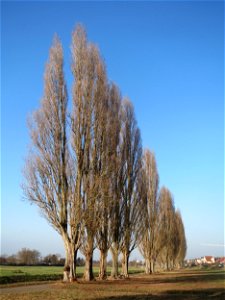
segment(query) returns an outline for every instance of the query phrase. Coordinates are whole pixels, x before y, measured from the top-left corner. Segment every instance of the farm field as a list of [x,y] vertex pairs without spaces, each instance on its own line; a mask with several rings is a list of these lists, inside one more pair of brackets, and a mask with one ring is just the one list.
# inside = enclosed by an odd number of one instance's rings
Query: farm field
[[[39,300],[43,299],[52,300],[99,299],[139,299],[172,299],[225,299],[225,270],[198,270],[186,269],[181,271],[162,273],[148,276],[141,273],[135,274],[131,274],[130,279],[124,280],[125,279],[100,281],[96,280],[89,283],[85,282],[81,279],[73,283],[65,284],[58,280],[54,282],[42,283],[38,284],[34,283],[27,285],[20,286],[2,285],[0,300],[10,300],[14,299],[21,300],[31,300],[29,299]],[[49,273],[52,267],[49,268]]]

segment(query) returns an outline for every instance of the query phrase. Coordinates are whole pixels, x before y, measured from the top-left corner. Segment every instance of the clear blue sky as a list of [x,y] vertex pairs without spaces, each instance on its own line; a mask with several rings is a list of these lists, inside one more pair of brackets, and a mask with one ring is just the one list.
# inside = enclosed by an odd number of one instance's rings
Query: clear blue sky
[[[1,241],[2,253],[15,253],[22,247],[36,248],[44,254],[51,252],[63,254],[63,245],[60,238],[41,216],[37,208],[22,200],[23,195],[20,186],[22,179],[21,172],[28,149],[29,139],[26,121],[28,114],[38,107],[43,93],[43,72],[54,33],[58,33],[62,41],[65,55],[65,69],[69,92],[71,91],[70,54],[71,33],[76,23],[81,22],[86,27],[89,39],[97,43],[106,62],[109,78],[119,85],[124,96],[129,96],[134,103],[137,119],[142,135],[143,146],[155,151],[160,177],[160,185],[166,185],[173,193],[176,206],[181,211],[185,226],[188,245],[187,258],[208,255],[224,256],[224,108],[224,2],[168,2],[62,2],[2,2],[1,87],[1,220],[2,224]],[[140,257],[136,250],[132,257]]]

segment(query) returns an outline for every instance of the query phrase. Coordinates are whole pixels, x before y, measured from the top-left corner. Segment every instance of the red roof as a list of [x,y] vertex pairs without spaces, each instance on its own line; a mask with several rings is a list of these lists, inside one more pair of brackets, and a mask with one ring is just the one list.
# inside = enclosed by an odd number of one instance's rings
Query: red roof
[[211,256],[205,256],[205,258],[207,261],[211,261],[213,257]]

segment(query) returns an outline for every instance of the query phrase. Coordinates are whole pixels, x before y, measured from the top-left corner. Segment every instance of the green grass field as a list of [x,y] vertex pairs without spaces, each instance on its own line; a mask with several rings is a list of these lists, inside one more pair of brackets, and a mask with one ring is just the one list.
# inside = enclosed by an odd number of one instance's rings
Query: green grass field
[[0,266],[0,284],[16,283],[21,282],[39,281],[60,280],[62,277],[63,267],[33,266]]
[[64,267],[52,266],[0,266],[0,276],[12,276],[19,275],[21,276],[25,274],[35,275],[50,274],[52,275],[57,274],[62,274],[63,268]]
[[[58,280],[62,279],[63,275],[63,267],[53,266],[0,266],[0,284],[15,283],[21,282],[40,281]],[[82,277],[84,271],[84,267],[77,267],[77,277],[80,278]],[[129,272],[132,274],[134,273],[138,273],[142,272],[142,269],[138,268],[131,268],[133,267],[129,268]],[[98,274],[99,269],[98,267],[94,267],[94,275],[97,276]],[[111,270],[109,267],[107,271],[109,275]]]

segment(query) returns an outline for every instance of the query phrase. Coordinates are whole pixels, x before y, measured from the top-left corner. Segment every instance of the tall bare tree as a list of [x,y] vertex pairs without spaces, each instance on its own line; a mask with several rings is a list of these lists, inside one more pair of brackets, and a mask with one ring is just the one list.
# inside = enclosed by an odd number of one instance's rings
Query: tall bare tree
[[158,249],[160,249],[160,256],[162,261],[166,267],[167,271],[173,267],[173,260],[176,256],[177,246],[177,237],[175,215],[175,211],[173,198],[170,191],[165,187],[161,187],[159,195],[159,218],[158,239],[157,244],[158,242]]
[[141,218],[142,207],[141,206],[141,200],[139,196],[137,182],[138,184],[138,175],[141,168],[142,149],[140,132],[136,122],[133,105],[127,98],[123,102],[123,113],[122,118],[123,122],[122,135],[122,148],[123,170],[122,205],[122,227],[123,233],[121,249],[123,257],[122,262],[122,274],[124,277],[128,277],[128,266],[130,253],[131,253],[137,245],[140,232],[139,233],[140,225],[139,218]]
[[73,34],[72,47],[72,69],[75,80],[73,91],[72,137],[73,144],[74,162],[77,168],[76,177],[76,196],[81,204],[81,212],[83,225],[81,250],[85,256],[86,260],[84,276],[86,280],[93,280],[93,271],[92,264],[95,245],[96,234],[100,224],[101,205],[104,200],[107,196],[102,187],[106,188],[105,184],[108,179],[106,175],[106,159],[107,155],[106,142],[106,134],[107,106],[107,80],[104,63],[101,58],[97,47],[87,41],[85,30],[82,26],[78,26]]
[[32,147],[30,155],[27,159],[24,173],[25,177],[25,181],[23,186],[24,192],[27,198],[38,206],[47,220],[56,230],[62,237],[64,242],[66,253],[66,264],[70,265],[71,278],[74,278],[74,269],[71,248],[71,228],[68,223],[68,209],[71,198],[71,191],[69,190],[68,181],[69,165],[68,167],[69,156],[67,144],[66,127],[67,101],[67,91],[63,71],[63,51],[59,39],[55,37],[50,53],[49,60],[46,66],[44,88],[44,95],[39,109],[34,113],[30,123],[30,134],[32,142]]
[[107,253],[110,246],[109,225],[110,210],[112,197],[110,186],[111,178],[111,162],[112,154],[110,146],[111,146],[111,135],[112,131],[111,122],[110,102],[109,91],[105,66],[102,58],[98,55],[96,62],[96,87],[94,97],[94,119],[93,130],[94,134],[93,139],[93,151],[92,155],[93,165],[94,187],[96,199],[95,209],[97,213],[95,215],[99,219],[95,221],[97,225],[96,236],[97,247],[100,249],[100,260],[99,279],[105,279],[107,275],[106,270],[106,265]]
[[178,267],[182,267],[183,265],[184,259],[186,255],[187,247],[185,232],[185,230],[181,214],[179,210],[177,210],[175,214],[177,230],[178,234],[178,249],[176,259],[176,263]]
[[93,252],[96,246],[100,249],[100,263],[99,278],[106,279],[106,261],[108,250],[111,249],[113,264],[111,276],[118,277],[118,255],[122,252],[122,275],[128,278],[128,266],[130,254],[138,243],[146,261],[146,272],[153,272],[155,258],[159,257],[166,263],[167,268],[174,266],[175,262],[182,264],[186,251],[186,241],[183,223],[180,213],[175,211],[172,197],[170,191],[164,187],[160,190],[158,202],[158,174],[154,154],[146,150],[142,161],[142,149],[140,132],[135,118],[134,109],[130,101],[126,98],[121,104],[121,96],[118,88],[113,84],[108,83],[106,67],[97,47],[87,41],[86,32],[82,26],[78,25],[72,35],[72,71],[74,78],[72,97],[72,112],[70,116],[70,124],[71,144],[67,141],[67,93],[63,70],[63,55],[62,46],[58,38],[54,39],[45,72],[44,95],[39,109],[34,113],[30,123],[30,132],[32,143],[31,153],[26,162],[25,171],[24,193],[29,200],[39,206],[44,216],[62,237],[65,246],[66,258],[66,266],[70,273],[66,280],[76,280],[76,259],[79,248],[86,257],[84,277],[87,281],[93,279]]
[[148,149],[144,151],[143,157],[142,170],[142,174],[141,178],[143,187],[142,191],[143,191],[142,195],[144,203],[144,218],[143,216],[144,227],[142,235],[142,239],[139,245],[139,248],[142,254],[145,259],[145,270],[146,274],[154,273],[154,267],[156,255],[157,216],[158,214],[158,193],[159,177],[154,153],[153,153]]
[[[84,226],[84,211],[86,207],[84,202],[87,196],[87,191],[84,186],[85,178],[89,172],[89,165],[90,131],[91,107],[90,100],[91,102],[90,96],[86,95],[91,92],[86,90],[88,83],[87,72],[88,68],[88,64],[87,60],[88,56],[88,48],[86,34],[82,26],[78,25],[72,35],[72,45],[71,49],[72,55],[72,72],[74,76],[73,95],[73,106],[71,118],[71,135],[73,155],[73,164],[75,169],[74,176],[75,187],[74,196],[79,204],[80,212],[80,216],[82,220],[82,229]],[[92,266],[90,266],[90,273],[92,270]],[[82,235],[83,237],[84,229],[82,231]],[[91,248],[91,256],[93,250]],[[90,260],[87,261],[91,264]]]
[[122,112],[121,107],[121,94],[118,87],[113,83],[110,87],[109,95],[109,99],[110,107],[109,105],[110,118],[109,116],[110,124],[110,140],[111,158],[109,162],[110,164],[110,172],[112,200],[110,211],[110,231],[111,245],[110,249],[112,257],[112,264],[111,277],[117,278],[119,274],[118,271],[118,259],[122,238],[122,198],[123,176],[123,164],[124,164],[122,156],[121,129],[122,124],[121,119]]

